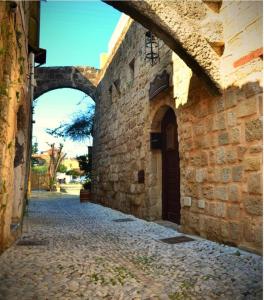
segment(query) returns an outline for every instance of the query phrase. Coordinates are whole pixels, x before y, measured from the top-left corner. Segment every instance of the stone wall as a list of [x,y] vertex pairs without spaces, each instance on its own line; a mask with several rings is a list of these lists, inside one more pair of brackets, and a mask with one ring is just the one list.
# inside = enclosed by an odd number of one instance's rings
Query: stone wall
[[0,8],[0,93],[0,252],[10,244],[13,240],[11,229],[17,227],[10,224],[20,225],[22,215],[26,190],[26,162],[28,157],[29,143],[29,130],[31,117],[29,97],[29,85],[28,76],[29,72],[27,35],[28,31],[28,12],[29,2],[17,2],[18,7],[13,10],[10,2],[0,1]]
[[145,62],[145,41],[144,39],[146,30],[140,25],[133,22],[130,28],[116,52],[102,79],[97,88],[96,115],[94,130],[93,165],[94,193],[95,201],[100,202],[106,205],[128,212],[132,212],[137,215],[143,217],[147,217],[150,212],[147,194],[147,184],[138,183],[138,172],[144,169],[147,182],[146,163],[146,157],[149,150],[149,131],[146,125],[149,118],[149,102],[148,98],[149,82],[154,79],[155,75],[167,68],[170,73],[172,69],[171,60],[172,51],[160,41],[160,63],[152,67],[149,62]]
[[261,173],[262,167],[262,121],[261,117],[262,109],[262,93],[257,83],[249,83],[240,88],[231,88],[225,91],[223,97],[213,98],[202,87],[201,81],[198,84],[193,83],[190,88],[188,103],[178,109],[178,116],[181,162],[182,229],[186,232],[199,234],[209,239],[236,245],[246,248],[256,250],[261,249],[262,243],[262,177]]
[[[211,45],[222,49],[218,53],[220,62],[221,80],[224,88],[221,96],[213,96],[199,74],[194,74],[183,61],[161,42],[160,53],[160,62],[152,67],[145,59],[144,46],[145,28],[134,22],[119,42],[120,46],[111,57],[97,90],[96,113],[94,132],[93,165],[93,189],[94,201],[150,220],[162,218],[162,162],[160,150],[150,150],[150,131],[159,131],[162,118],[169,107],[173,108],[177,117],[181,176],[181,229],[185,232],[198,234],[206,238],[235,245],[255,251],[261,251],[262,241],[262,116],[262,65],[261,56],[262,38],[259,34],[261,27],[261,2],[232,2],[227,1],[216,7],[212,4],[212,13],[217,15],[223,27],[223,41]],[[170,87],[150,101],[148,93],[151,81],[165,70],[170,74]],[[139,183],[138,176],[140,171],[144,171],[145,179],[144,183]],[[248,33],[250,40],[244,41]],[[237,39],[241,43],[238,48]]]

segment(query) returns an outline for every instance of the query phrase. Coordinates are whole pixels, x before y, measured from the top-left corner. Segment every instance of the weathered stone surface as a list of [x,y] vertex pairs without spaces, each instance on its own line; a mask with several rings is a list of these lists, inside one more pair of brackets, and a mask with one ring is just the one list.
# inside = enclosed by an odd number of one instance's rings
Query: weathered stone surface
[[202,188],[202,192],[203,196],[207,199],[212,199],[214,194],[214,190],[213,186],[203,186]]
[[225,98],[225,108],[228,109],[237,105],[237,96],[235,91],[231,90],[227,92],[226,91]]
[[227,112],[227,125],[230,127],[236,126],[237,122],[236,113],[234,112]]
[[218,136],[218,142],[220,146],[223,145],[227,145],[229,142],[229,137],[228,132],[222,132],[224,133],[220,133]]
[[231,169],[229,168],[222,168],[221,170],[220,168],[219,175],[220,181],[224,183],[229,182],[231,179]]
[[230,232],[230,236],[232,240],[240,240],[241,238],[242,231],[242,227],[241,227],[240,223],[236,222],[230,222],[229,227]]
[[91,67],[41,67],[35,69],[35,74],[37,86],[34,92],[34,98],[37,98],[46,92],[54,89],[67,87],[70,88],[74,88],[82,91],[95,100],[95,92],[99,77],[99,70]]
[[263,206],[262,197],[257,195],[249,195],[247,194],[243,196],[243,202],[245,210],[245,211],[251,215],[257,215],[262,216],[263,212]]
[[239,165],[232,168],[232,180],[236,182],[240,181],[242,180],[243,172],[243,166],[241,165]]
[[[193,57],[195,57],[195,63],[193,66],[197,68],[197,63],[203,65],[210,77],[209,81],[213,80],[218,86],[220,77],[220,75],[216,66],[218,61],[216,53],[212,49],[203,35],[200,35],[196,29],[191,24],[197,24],[199,27],[201,23],[197,19],[197,12],[198,7],[190,3],[191,2],[185,3],[179,1],[175,2],[166,3],[149,1],[124,3],[120,2],[111,1],[107,3],[121,10],[139,22],[158,36],[164,39],[167,44],[181,57],[185,51],[191,56],[188,62],[190,66],[193,64]],[[204,56],[206,52],[208,58],[211,57],[210,64],[205,63]],[[191,18],[194,23],[190,23],[189,14],[195,6],[196,13],[191,13]],[[204,8],[204,4],[200,2],[200,8]],[[157,24],[153,26],[153,20],[157,20]],[[200,76],[204,76],[204,72],[201,72]],[[186,5],[188,6],[188,10],[186,12]],[[207,14],[203,14],[204,19]],[[179,31],[179,23],[181,28]],[[181,51],[178,50],[180,46]],[[201,48],[202,53],[199,52]]]
[[206,173],[207,173],[205,169],[199,169],[197,170],[196,171],[196,182],[199,182],[200,183],[206,180]]
[[249,141],[260,140],[262,137],[262,122],[260,119],[256,119],[251,121],[246,122],[245,127],[245,133],[246,141],[251,142]]
[[243,160],[245,152],[247,151],[247,147],[241,146],[237,146],[237,152],[238,158],[241,162]]
[[219,164],[224,164],[225,162],[225,148],[221,147],[217,149],[216,152],[216,163]]
[[216,115],[214,122],[213,130],[222,130],[226,128],[225,118],[225,114],[223,113],[219,113],[221,114]]
[[235,163],[237,159],[237,151],[234,149],[230,149],[226,151],[226,162],[229,163]]
[[224,201],[228,200],[228,191],[226,186],[217,186],[216,188],[215,186],[214,192],[215,198],[221,200],[226,200]]
[[228,206],[227,207],[227,218],[229,218],[231,220],[239,219],[240,217],[240,206],[238,205],[230,205]]
[[262,145],[258,145],[254,146],[251,146],[249,150],[250,153],[257,153],[262,152],[263,148]]
[[243,117],[254,114],[257,112],[257,101],[256,97],[251,97],[246,100],[242,101],[238,107],[237,112],[238,117]]
[[228,199],[233,202],[241,201],[240,200],[240,192],[239,188],[237,184],[231,184],[230,186],[229,184],[228,193]]
[[231,128],[230,133],[230,142],[233,144],[239,144],[240,142],[240,129],[238,128]]
[[250,157],[245,159],[245,168],[243,168],[247,171],[259,171],[261,167],[261,158],[259,157]]
[[255,174],[250,174],[248,178],[248,192],[252,194],[262,194],[262,174],[258,173],[253,173]]

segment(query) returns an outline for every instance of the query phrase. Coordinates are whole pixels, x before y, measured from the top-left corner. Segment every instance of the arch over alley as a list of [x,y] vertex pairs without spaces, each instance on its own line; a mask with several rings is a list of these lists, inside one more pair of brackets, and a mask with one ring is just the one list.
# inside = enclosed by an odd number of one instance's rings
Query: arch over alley
[[219,59],[215,46],[222,44],[222,31],[218,29],[221,21],[218,17],[218,13],[221,6],[221,0],[219,3],[211,4],[209,10],[212,14],[207,15],[206,10],[209,5],[202,1],[198,2],[194,1],[165,1],[167,2],[146,0],[142,1],[110,1],[102,0],[107,4],[123,12],[148,29],[165,42],[188,66],[204,80],[213,94],[218,94],[223,87],[220,80]]
[[85,93],[89,96],[95,101],[95,95],[96,87],[98,82],[98,78],[99,70],[95,68],[91,67],[84,67],[66,66],[64,67],[43,67],[35,69],[36,87],[34,91],[34,99],[49,91],[56,89],[63,88],[70,88],[77,89]]

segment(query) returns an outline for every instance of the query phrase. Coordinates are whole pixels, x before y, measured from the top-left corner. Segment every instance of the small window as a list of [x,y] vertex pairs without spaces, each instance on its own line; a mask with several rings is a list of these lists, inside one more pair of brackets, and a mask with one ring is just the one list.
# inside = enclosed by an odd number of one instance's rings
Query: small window
[[114,85],[117,93],[119,97],[121,93],[120,88],[120,79],[118,79],[114,81]]
[[109,88],[109,92],[110,104],[112,104],[112,84]]
[[130,80],[133,81],[134,80],[135,72],[135,58],[133,58],[133,59],[129,64],[130,76]]

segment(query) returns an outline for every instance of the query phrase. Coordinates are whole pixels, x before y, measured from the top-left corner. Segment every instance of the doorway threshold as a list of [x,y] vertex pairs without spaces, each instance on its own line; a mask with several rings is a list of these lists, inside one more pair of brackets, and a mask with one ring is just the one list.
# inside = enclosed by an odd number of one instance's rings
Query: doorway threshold
[[157,220],[153,221],[155,223],[159,225],[163,226],[167,228],[169,228],[181,233],[182,232],[181,229],[181,225],[175,223],[167,220],[159,219],[161,220]]

